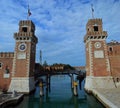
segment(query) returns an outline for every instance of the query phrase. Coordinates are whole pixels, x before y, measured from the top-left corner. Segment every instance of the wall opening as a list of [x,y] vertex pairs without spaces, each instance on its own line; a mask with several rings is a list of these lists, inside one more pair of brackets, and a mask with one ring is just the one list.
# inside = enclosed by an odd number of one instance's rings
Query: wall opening
[[27,27],[22,27],[22,32],[27,32]]
[[98,31],[98,26],[94,26],[94,31]]
[[0,61],[0,69],[2,69],[2,63]]

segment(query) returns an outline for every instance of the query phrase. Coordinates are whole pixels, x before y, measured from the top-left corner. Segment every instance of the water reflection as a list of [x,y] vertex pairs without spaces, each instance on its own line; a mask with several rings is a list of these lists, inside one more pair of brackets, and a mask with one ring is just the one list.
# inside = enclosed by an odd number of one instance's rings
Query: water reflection
[[[44,88],[44,96],[42,97],[41,98],[39,94],[40,90],[39,86],[36,87],[36,89],[35,93],[29,96],[25,96],[23,101],[17,106],[13,108],[104,108],[92,95],[88,95],[85,93],[83,88],[81,89],[83,90],[78,90],[78,97],[74,96],[73,96],[71,87],[70,78],[67,76],[56,76],[51,78],[51,91],[50,93],[46,91],[46,88]],[[83,81],[82,86],[83,87],[84,83]]]

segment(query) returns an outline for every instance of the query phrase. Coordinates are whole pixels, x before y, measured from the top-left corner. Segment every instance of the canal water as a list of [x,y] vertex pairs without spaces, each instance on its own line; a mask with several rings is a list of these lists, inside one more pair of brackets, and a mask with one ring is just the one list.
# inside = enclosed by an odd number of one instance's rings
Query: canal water
[[16,106],[12,107],[13,108],[104,108],[102,104],[95,98],[91,95],[86,94],[83,87],[84,87],[84,80],[82,83],[82,89],[81,91],[78,86],[78,96],[79,97],[73,96],[72,92],[71,85],[70,77],[66,75],[65,76],[63,75],[58,75],[56,76],[52,76],[51,79],[51,89],[50,93],[46,93],[46,88],[45,90],[46,86],[44,89],[44,96],[42,97],[40,97],[39,93],[40,89],[38,85],[36,88],[36,89],[35,93],[32,94],[28,96],[24,96],[24,98],[22,102]]

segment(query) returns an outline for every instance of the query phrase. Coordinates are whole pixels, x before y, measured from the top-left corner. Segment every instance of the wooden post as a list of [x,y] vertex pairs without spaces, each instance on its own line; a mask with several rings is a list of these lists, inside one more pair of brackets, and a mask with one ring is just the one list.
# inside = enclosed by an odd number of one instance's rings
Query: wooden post
[[49,86],[48,85],[49,88],[49,93],[51,90],[51,76],[49,74],[48,76],[49,84],[48,82]]
[[73,90],[74,86],[74,77],[72,73],[71,78],[71,87]]
[[39,85],[40,87],[40,96],[44,96],[44,91],[43,86],[43,82],[41,81]]
[[78,89],[77,88],[78,84],[75,80],[74,83],[74,89],[73,90],[74,96],[78,96]]
[[48,75],[46,75],[46,90],[48,93]]
[[51,88],[50,87],[51,79],[49,73],[46,77],[46,91],[48,92],[49,91],[50,93]]

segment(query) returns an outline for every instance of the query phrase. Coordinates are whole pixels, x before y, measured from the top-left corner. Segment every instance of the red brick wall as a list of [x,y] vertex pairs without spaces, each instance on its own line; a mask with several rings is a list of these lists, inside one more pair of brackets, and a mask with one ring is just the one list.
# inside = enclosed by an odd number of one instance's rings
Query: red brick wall
[[117,44],[113,43],[110,43],[108,46],[108,53],[110,62],[111,70],[111,74],[113,77],[117,77],[120,78],[120,44],[116,43]]
[[[14,57],[13,53],[0,53],[0,63],[2,63],[2,67],[0,69],[0,89],[5,90],[7,90],[9,87],[11,79],[12,71],[13,59],[13,55]],[[10,77],[8,78],[4,78],[4,73],[5,75],[6,66],[9,70]],[[1,57],[1,55],[2,55],[2,56]]]

